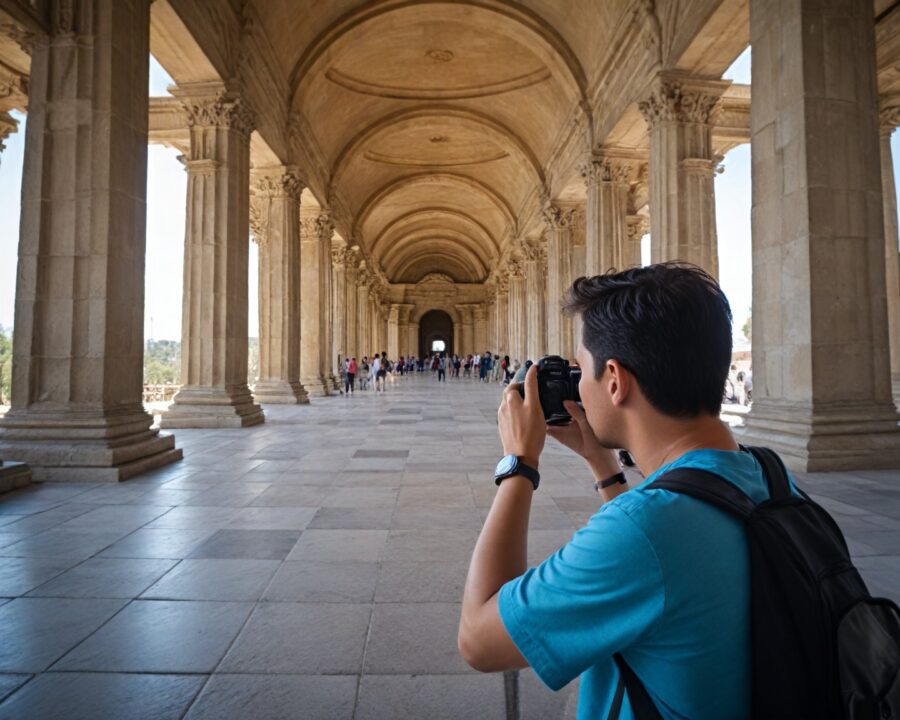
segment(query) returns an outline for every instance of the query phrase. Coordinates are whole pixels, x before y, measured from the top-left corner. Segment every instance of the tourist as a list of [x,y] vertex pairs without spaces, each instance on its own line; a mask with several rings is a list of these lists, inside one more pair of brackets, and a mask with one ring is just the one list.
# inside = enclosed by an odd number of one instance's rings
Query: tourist
[[345,391],[349,394],[353,394],[354,388],[354,383],[358,370],[357,362],[355,357],[352,357],[347,364],[346,373],[346,380]]
[[506,365],[508,364],[508,355],[501,359],[498,351],[495,355],[497,359],[494,364],[493,382],[501,382],[505,374]]
[[440,357],[436,357],[437,365],[437,371],[438,381],[442,381],[446,382],[446,362],[444,354],[441,354]]
[[481,356],[476,353],[473,358],[472,371],[473,369],[472,376],[475,377],[480,377],[480,370]]
[[483,355],[480,366],[479,379],[480,382],[485,382],[487,377],[491,370],[492,364],[492,354],[488,351]]
[[509,381],[512,375],[510,365],[511,365],[509,356],[505,354],[501,363],[502,375],[501,381],[505,386]]
[[472,355],[468,355],[465,359],[464,364],[464,368],[463,377],[470,377],[471,373]]
[[376,353],[374,353],[370,365],[370,376],[373,382],[373,386],[376,393],[378,392],[378,385],[382,364],[380,356]]
[[[567,401],[574,423],[548,428],[539,402],[536,367],[526,376],[524,401],[513,384],[505,390],[498,415],[499,433],[505,455],[495,474],[499,486],[473,555],[465,587],[459,632],[459,648],[471,666],[487,672],[531,666],[545,684],[556,691],[581,675],[578,717],[607,718],[620,676],[612,659],[617,652],[636,666],[652,700],[668,715],[695,718],[749,717],[751,705],[750,563],[745,533],[734,518],[684,494],[646,486],[672,466],[716,472],[759,502],[768,498],[767,482],[754,455],[742,451],[719,416],[731,345],[731,311],[716,281],[698,268],[661,264],[577,280],[569,291],[567,306],[583,319],[583,341],[576,354],[584,371],[579,385],[583,407]],[[567,545],[530,570],[526,558],[529,509],[538,486],[538,467],[547,434],[584,459],[605,504]],[[612,449],[625,447],[647,477],[647,482],[630,491]],[[648,322],[665,327],[667,332],[650,332]]]
[[368,383],[370,372],[370,366],[368,362],[368,357],[364,355],[359,370],[360,390],[366,390],[368,387]]
[[380,358],[376,355],[376,361],[379,365],[375,370],[375,389],[377,393],[380,387],[381,392],[385,392],[386,389],[385,384],[387,373],[390,367],[390,363],[386,356],[386,352],[382,352]]
[[453,358],[452,369],[453,367],[453,376],[457,379],[461,378],[460,377],[461,360],[458,355],[454,355]]

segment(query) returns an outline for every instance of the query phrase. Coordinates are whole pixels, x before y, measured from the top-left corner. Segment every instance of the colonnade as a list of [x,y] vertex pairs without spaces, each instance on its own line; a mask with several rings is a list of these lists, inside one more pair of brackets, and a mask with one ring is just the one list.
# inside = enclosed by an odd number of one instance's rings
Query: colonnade
[[[751,119],[753,161],[754,403],[745,431],[746,441],[772,445],[796,468],[835,469],[900,465],[900,432],[890,390],[900,382],[900,287],[890,133],[900,121],[900,98],[877,98],[871,8],[850,2],[836,16],[822,6],[751,1],[754,90]],[[29,462],[45,480],[120,480],[179,458],[172,436],[157,431],[141,405],[148,110],[149,0],[122,3],[82,0],[76,17],[64,16],[32,46],[15,325],[12,409],[0,422],[0,455]],[[388,279],[362,237],[337,235],[331,208],[303,201],[304,169],[285,164],[250,168],[250,137],[259,119],[238,82],[183,83],[173,92],[183,108],[188,134],[181,390],[162,419],[162,428],[250,426],[265,420],[260,403],[303,403],[334,391],[340,356],[417,354],[421,303]],[[500,240],[500,254],[475,296],[452,303],[458,352],[493,350],[521,360],[551,352],[571,356],[580,333],[574,321],[560,313],[560,295],[576,276],[639,263],[641,235],[650,228],[652,261],[685,260],[718,275],[713,176],[718,161],[710,134],[718,103],[729,83],[667,70],[658,74],[637,106],[647,125],[648,152],[614,143],[599,144],[580,166],[585,198],[555,197],[544,187],[537,215]],[[248,240],[251,232],[260,252],[260,377],[253,394],[247,384]],[[833,25],[837,16],[851,42],[829,42],[826,54],[812,45],[813,28]],[[820,54],[837,69],[833,77],[817,72]]]

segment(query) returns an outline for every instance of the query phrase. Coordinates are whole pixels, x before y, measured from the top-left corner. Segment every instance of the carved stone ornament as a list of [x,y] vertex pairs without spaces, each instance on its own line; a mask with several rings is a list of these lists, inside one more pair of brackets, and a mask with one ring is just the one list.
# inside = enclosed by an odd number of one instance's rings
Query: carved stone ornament
[[264,247],[267,241],[266,224],[263,217],[264,214],[263,207],[265,200],[259,196],[255,196],[251,195],[249,206],[249,225],[252,240],[257,243],[260,247]]
[[713,113],[719,100],[719,95],[707,93],[700,90],[685,90],[681,82],[673,80],[665,80],[658,83],[649,96],[638,104],[638,108],[650,128],[663,121],[674,121],[704,124],[710,124],[713,120]]
[[643,236],[649,232],[649,218],[644,215],[628,215],[626,223],[626,229],[627,239],[632,242],[640,240]]
[[40,36],[32,32],[28,31],[13,23],[2,23],[0,26],[0,34],[7,36],[15,42],[26,54],[31,55],[37,42],[44,36]]
[[453,284],[454,282],[450,276],[442,273],[432,272],[434,273],[429,273],[419,280],[417,284],[427,284],[442,283]]
[[28,88],[28,80],[27,76],[21,74],[7,67],[0,62],[0,99],[12,98],[15,103],[23,106],[27,104]]
[[524,269],[523,265],[519,260],[515,259],[511,259],[508,264],[507,268],[508,270],[508,274],[510,278],[524,278]]
[[294,170],[289,170],[284,172],[262,175],[256,178],[252,187],[252,194],[265,198],[287,197],[298,202],[305,185],[298,172]]
[[301,217],[300,224],[301,238],[308,240],[318,237],[318,216],[307,216],[305,217]]
[[541,213],[543,220],[548,229],[554,230],[571,226],[575,217],[575,208],[562,208],[551,203],[543,205]]
[[900,126],[900,105],[891,105],[880,109],[880,127],[884,130],[892,131],[896,127]]
[[333,235],[335,227],[331,211],[327,209],[322,209],[315,219],[316,225],[316,232],[321,240],[330,242]]
[[598,157],[584,160],[579,166],[579,171],[583,178],[586,187],[590,188],[604,182],[610,182],[620,184],[629,184],[634,178],[634,165],[631,161],[609,157]]
[[53,35],[65,35],[75,33],[75,0],[55,0],[51,5],[51,27]]
[[188,126],[215,127],[225,127],[230,128],[245,136],[249,136],[255,128],[256,119],[254,114],[241,99],[231,96],[223,90],[212,97],[183,98],[182,103],[186,113]]

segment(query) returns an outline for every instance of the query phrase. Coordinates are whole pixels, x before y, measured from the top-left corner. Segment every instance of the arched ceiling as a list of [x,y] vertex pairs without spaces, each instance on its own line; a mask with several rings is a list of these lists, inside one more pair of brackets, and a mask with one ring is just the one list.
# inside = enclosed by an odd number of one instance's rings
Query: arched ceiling
[[[366,3],[267,3],[267,35],[287,68],[291,93],[290,112],[301,117],[328,171],[328,195],[339,200],[344,228],[380,264],[390,282],[414,283],[431,272],[442,272],[460,283],[486,280],[507,238],[516,233],[520,218],[545,184],[544,167],[572,117],[584,104],[586,81],[581,63],[563,35],[542,17],[548,12],[559,16],[552,3],[515,3],[496,0],[437,2],[430,0],[378,0]],[[595,2],[574,2],[596,20]]]

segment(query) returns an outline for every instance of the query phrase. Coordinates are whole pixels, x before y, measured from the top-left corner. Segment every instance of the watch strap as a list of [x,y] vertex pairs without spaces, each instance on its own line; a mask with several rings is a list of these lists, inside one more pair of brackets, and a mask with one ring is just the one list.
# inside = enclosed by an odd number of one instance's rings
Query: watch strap
[[598,492],[602,489],[606,489],[618,484],[626,484],[627,482],[626,478],[623,472],[620,472],[602,481],[598,481],[594,483],[595,487]]
[[540,473],[535,469],[525,464],[521,458],[517,458],[518,461],[515,467],[509,472],[495,477],[495,483],[498,487],[504,479],[517,475],[520,475],[532,482],[535,490],[539,489]]

